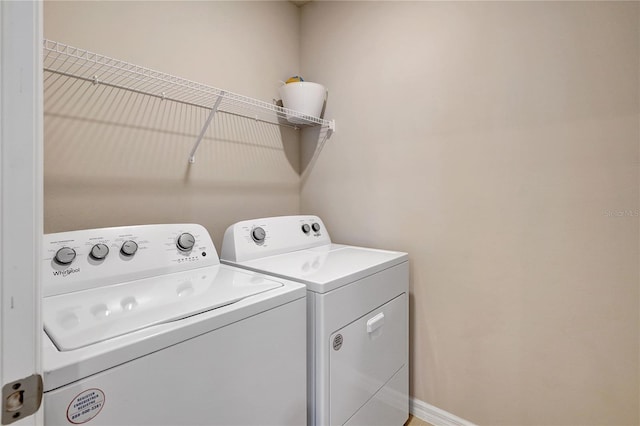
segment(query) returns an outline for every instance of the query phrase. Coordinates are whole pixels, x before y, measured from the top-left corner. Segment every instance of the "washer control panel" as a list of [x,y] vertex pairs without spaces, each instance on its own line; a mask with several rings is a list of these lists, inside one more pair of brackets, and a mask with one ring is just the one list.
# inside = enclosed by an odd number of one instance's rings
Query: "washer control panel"
[[316,216],[301,215],[299,216],[287,216],[250,220],[239,222],[229,227],[225,233],[221,256],[224,260],[235,261],[242,261],[324,245],[331,244],[330,237],[320,218]]
[[219,264],[219,258],[210,236],[205,228],[196,224],[164,224],[162,225],[145,225],[94,229],[45,234],[43,238],[43,295],[48,296],[134,280],[164,274],[182,271]]

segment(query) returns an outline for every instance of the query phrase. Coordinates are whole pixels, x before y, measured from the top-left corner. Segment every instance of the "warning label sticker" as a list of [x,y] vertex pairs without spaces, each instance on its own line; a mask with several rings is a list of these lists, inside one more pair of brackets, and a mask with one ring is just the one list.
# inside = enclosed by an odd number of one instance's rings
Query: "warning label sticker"
[[67,409],[67,417],[68,421],[74,424],[80,424],[85,423],[97,416],[104,406],[105,400],[105,396],[103,391],[96,388],[83,391],[72,400]]

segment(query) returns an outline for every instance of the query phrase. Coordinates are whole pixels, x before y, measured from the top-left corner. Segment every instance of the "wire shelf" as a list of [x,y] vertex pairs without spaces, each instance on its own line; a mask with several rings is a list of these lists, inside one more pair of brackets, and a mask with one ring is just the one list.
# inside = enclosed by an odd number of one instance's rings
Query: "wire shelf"
[[[54,41],[44,39],[43,44],[43,66],[45,72],[78,79],[100,85],[122,89],[157,98],[211,110],[211,117],[218,112],[235,115],[276,125],[297,128],[311,126],[327,127],[329,135],[335,128],[334,121],[311,116],[270,103],[213,87],[102,55]],[[209,119],[195,145],[190,157],[191,162],[202,136],[211,120]],[[296,117],[300,124],[291,124],[286,117]]]

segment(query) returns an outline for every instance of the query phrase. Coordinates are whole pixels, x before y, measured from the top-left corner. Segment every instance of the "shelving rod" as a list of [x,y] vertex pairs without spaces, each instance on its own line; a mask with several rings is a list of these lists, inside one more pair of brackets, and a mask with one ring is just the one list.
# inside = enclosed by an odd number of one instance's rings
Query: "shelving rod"
[[[321,130],[326,132],[318,147],[321,147],[335,130],[335,121],[307,115],[301,112],[289,109],[279,105],[275,101],[271,103],[241,95],[137,65],[49,40],[43,40],[43,64],[46,86],[51,74],[79,80],[96,87],[105,86],[152,97],[164,101],[169,101],[210,111],[190,154],[188,162],[195,163],[195,154],[215,114],[219,113],[246,118],[262,123],[292,128],[298,130],[314,126],[320,126]],[[55,89],[54,94],[61,88],[65,88],[67,83],[63,78],[59,84],[60,77],[53,77],[49,83]]]
[[201,104],[186,101],[170,97],[163,94],[158,94],[133,88],[126,86],[103,81],[99,80],[94,77],[90,78],[76,75],[74,74],[51,69],[45,67],[44,71],[59,75],[93,83],[94,84],[101,85],[118,89],[124,90],[135,93],[153,97],[158,99],[170,101],[190,106],[202,108],[209,108]]
[[222,91],[219,96],[216,100],[214,105],[193,147],[189,157],[189,163],[195,163],[195,153],[199,146],[206,132],[209,127],[212,120],[217,111],[220,104],[226,92]]
[[[127,86],[101,81],[94,77],[90,78],[76,75],[74,74],[51,69],[45,67],[44,71],[55,74],[80,80],[91,83],[128,91],[152,97],[163,100],[174,102],[181,104],[200,108],[209,109],[208,106],[198,103],[191,102],[167,96],[163,93],[157,94],[152,92],[135,89]],[[299,130],[300,126],[283,123],[276,123],[272,121],[262,119],[253,117],[255,121],[278,126],[291,128],[295,130]],[[230,111],[218,110],[219,113],[246,118],[246,114],[235,113]],[[237,101],[240,103],[243,101]]]

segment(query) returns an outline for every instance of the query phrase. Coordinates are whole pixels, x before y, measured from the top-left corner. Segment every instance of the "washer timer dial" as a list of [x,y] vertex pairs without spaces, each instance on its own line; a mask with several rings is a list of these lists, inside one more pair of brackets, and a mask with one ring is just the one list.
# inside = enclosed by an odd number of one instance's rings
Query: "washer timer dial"
[[181,234],[180,234],[176,241],[176,245],[179,250],[186,252],[191,251],[195,244],[195,238],[192,234],[188,233],[183,233]]

